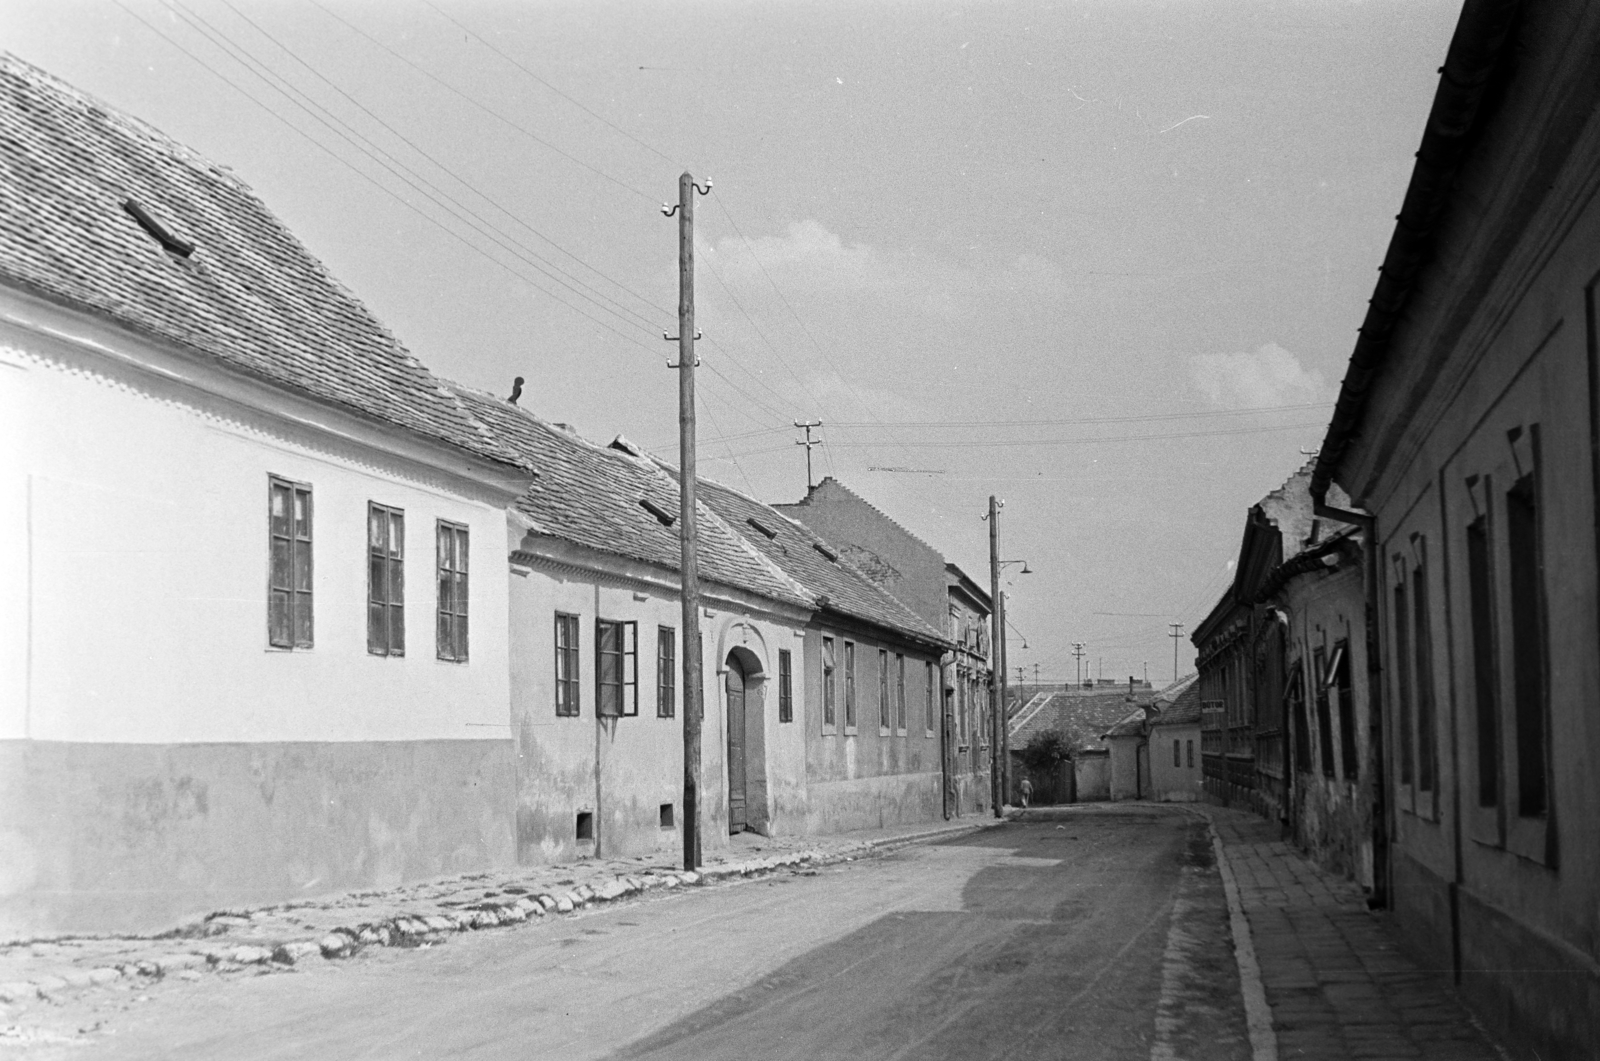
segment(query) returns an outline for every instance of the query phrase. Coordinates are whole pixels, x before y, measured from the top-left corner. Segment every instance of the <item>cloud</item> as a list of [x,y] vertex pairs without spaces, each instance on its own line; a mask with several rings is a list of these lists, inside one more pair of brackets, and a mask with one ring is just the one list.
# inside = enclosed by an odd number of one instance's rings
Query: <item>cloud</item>
[[940,318],[950,319],[970,314],[998,294],[1033,296],[1060,291],[1064,279],[1060,267],[1038,255],[1024,254],[982,269],[911,250],[888,249],[846,240],[814,219],[790,223],[784,233],[751,239],[725,238],[699,249],[727,280],[743,291],[769,290],[767,276],[782,290],[819,294],[845,300],[870,299],[881,308],[885,300]]
[[1251,353],[1202,354],[1191,357],[1191,374],[1196,387],[1216,406],[1243,408],[1314,403],[1333,400],[1333,391],[1319,370],[1305,368],[1294,354],[1270,342]]

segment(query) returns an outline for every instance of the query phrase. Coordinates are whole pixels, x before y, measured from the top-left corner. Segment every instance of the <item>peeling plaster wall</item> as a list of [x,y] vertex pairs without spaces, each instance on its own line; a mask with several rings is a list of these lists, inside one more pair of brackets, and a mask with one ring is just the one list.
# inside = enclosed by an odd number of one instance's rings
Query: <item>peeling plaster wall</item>
[[[809,795],[808,832],[827,833],[941,819],[943,813],[942,774],[937,712],[941,675],[936,656],[905,652],[907,727],[886,729],[880,725],[879,686],[879,647],[887,649],[890,666],[894,668],[898,648],[844,630],[813,623],[805,633],[805,682],[808,703],[816,705],[806,724],[806,772]],[[822,637],[834,637],[838,662],[835,725],[824,722]],[[856,644],[857,719],[854,727],[846,726],[843,647],[848,639]],[[930,729],[928,706],[930,664],[935,711]],[[896,697],[895,677],[891,673],[890,696]]]

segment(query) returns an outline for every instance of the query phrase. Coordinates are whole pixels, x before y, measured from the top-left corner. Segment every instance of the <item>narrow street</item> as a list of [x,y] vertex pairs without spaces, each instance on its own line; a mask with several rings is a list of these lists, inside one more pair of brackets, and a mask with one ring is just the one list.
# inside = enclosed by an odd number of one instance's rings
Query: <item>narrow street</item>
[[[99,997],[91,1043],[59,1048],[59,1056],[122,1058],[643,1058],[915,1058],[1232,1059],[1250,1056],[1224,894],[1204,819],[1173,808],[1141,807],[1112,814],[1043,812],[977,834],[805,873],[649,897],[507,932],[462,934],[427,952],[375,948],[348,962],[314,962],[272,975],[160,981],[141,1003],[111,991]],[[42,1043],[29,1056],[58,1056]]]

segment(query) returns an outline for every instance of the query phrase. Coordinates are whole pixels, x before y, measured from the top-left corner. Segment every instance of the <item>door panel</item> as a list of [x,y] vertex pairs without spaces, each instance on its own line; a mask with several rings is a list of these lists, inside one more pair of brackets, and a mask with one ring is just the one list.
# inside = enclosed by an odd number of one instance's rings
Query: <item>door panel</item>
[[746,737],[745,684],[743,673],[736,660],[729,660],[726,682],[727,720],[727,766],[730,834],[742,831],[746,828],[746,768],[745,753]]

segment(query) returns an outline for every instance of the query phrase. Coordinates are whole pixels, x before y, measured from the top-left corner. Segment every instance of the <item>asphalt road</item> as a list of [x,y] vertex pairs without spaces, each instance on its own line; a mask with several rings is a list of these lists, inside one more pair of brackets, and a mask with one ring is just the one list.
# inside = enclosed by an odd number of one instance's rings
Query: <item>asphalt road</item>
[[1221,1061],[1250,1057],[1225,904],[1204,823],[1179,811],[1145,807],[1111,811],[1045,812],[968,837],[796,875],[664,894],[511,930],[463,934],[425,952],[378,949],[346,962],[311,962],[288,973],[164,983],[139,1004],[122,997],[102,1006],[93,1042],[65,1048],[72,1058],[277,1059],[301,1058],[802,1059],[1183,1059]]

